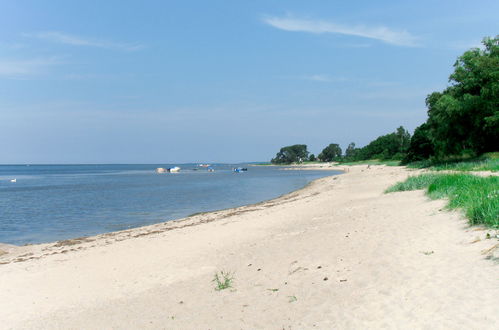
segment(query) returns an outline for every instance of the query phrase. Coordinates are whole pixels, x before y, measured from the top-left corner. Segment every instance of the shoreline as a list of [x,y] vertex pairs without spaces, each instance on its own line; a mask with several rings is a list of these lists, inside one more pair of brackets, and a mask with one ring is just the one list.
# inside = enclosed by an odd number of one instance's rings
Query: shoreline
[[[497,264],[485,258],[495,241],[485,239],[486,229],[468,226],[460,213],[444,211],[445,200],[430,201],[419,191],[384,194],[386,187],[419,172],[396,167],[356,165],[347,167],[345,174],[317,179],[300,189],[275,199],[237,208],[196,215],[190,218],[117,232],[41,245],[29,246],[15,257],[0,255],[0,262],[11,261],[0,265],[0,318],[6,328],[144,328],[219,329],[292,328],[307,329],[404,327],[417,328],[495,328],[499,321],[495,308],[499,305]],[[233,287],[219,292],[214,290],[213,275],[222,270],[234,275]]]
[[[7,253],[10,253],[18,248],[21,248],[27,246],[31,246],[51,244],[57,243],[61,241],[82,240],[87,238],[91,238],[116,232],[120,232],[143,227],[152,226],[165,222],[180,221],[190,218],[195,215],[199,214],[222,211],[234,208],[249,206],[263,202],[269,201],[266,199],[259,202],[247,204],[241,204],[238,206],[220,209],[214,208],[189,214],[187,213],[178,217],[167,218],[160,222],[140,225],[137,227],[130,227],[119,230],[105,231],[95,233],[84,234],[80,233],[70,237],[53,240],[38,242],[31,242],[19,245],[8,241],[0,241],[0,256]],[[301,189],[309,184],[311,182],[308,182],[301,188],[284,193],[270,199],[269,200],[277,199],[285,195]],[[312,167],[303,168],[305,170],[324,170],[321,165],[321,168],[312,166]],[[328,168],[327,170],[338,172],[340,175],[341,169]],[[0,258],[0,265],[2,260]],[[77,235],[83,235],[81,236],[75,236]]]
[[[332,165],[310,164],[305,166],[297,165],[291,165],[281,170],[323,170],[343,172],[312,180],[303,187],[281,195],[274,198],[236,207],[217,210],[197,212],[181,218],[173,219],[153,224],[93,235],[77,237],[42,243],[19,245],[9,244],[0,242],[0,266],[6,264],[13,262],[21,262],[34,259],[38,259],[46,255],[55,253],[52,248],[57,248],[76,245],[82,246],[83,243],[98,242],[103,239],[107,241],[114,238],[117,241],[179,229],[211,222],[234,215],[258,210],[258,206],[269,207],[267,205],[288,200],[291,195],[298,195],[304,190],[313,185],[316,181],[346,173],[346,169],[331,168]],[[50,251],[47,253],[41,253],[41,251]],[[67,253],[65,249],[60,253]]]

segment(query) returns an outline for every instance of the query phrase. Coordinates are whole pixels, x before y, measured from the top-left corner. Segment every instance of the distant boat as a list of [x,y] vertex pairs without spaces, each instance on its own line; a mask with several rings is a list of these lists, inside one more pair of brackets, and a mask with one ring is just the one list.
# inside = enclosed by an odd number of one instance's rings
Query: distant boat
[[247,170],[247,168],[237,167],[239,168],[234,168],[233,171],[237,173],[246,172]]
[[11,179],[10,182],[15,183],[17,182],[17,179]]
[[209,171],[207,172],[214,172],[215,171],[214,168],[210,167],[209,166],[207,170]]
[[156,168],[155,172],[160,174],[170,172],[172,173],[175,173],[180,171],[180,167],[164,168],[163,168],[159,167],[161,168]]
[[210,166],[210,164],[201,164],[197,165],[200,167],[205,167],[205,168]]
[[156,173],[165,173],[168,171],[164,168],[156,168]]

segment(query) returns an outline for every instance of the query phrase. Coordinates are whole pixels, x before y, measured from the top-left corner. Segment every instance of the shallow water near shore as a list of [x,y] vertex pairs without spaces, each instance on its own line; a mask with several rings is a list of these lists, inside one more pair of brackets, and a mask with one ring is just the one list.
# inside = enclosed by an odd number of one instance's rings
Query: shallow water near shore
[[[0,242],[18,245],[40,243],[127,229],[180,218],[196,213],[236,207],[271,199],[300,188],[314,179],[340,173],[336,171],[313,170],[299,171],[283,171],[281,167],[267,166],[250,166],[248,172],[234,173],[231,169],[242,165],[214,164],[215,173],[194,164],[142,164],[135,165],[0,165]],[[182,169],[180,173],[155,174],[155,167],[172,167],[179,165]]]

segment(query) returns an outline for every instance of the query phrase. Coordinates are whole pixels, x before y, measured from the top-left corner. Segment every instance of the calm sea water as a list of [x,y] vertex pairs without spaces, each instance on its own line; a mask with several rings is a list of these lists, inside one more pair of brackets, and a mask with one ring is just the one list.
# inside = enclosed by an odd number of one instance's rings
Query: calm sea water
[[[302,187],[312,180],[329,175],[336,174],[329,171],[284,171],[277,167],[256,166],[248,168],[248,172],[235,173],[231,170],[234,165],[212,165],[216,172],[210,172],[193,164],[178,165],[183,169],[180,173],[155,174],[155,167],[171,167],[176,165],[168,164],[143,165],[0,165],[0,242],[19,245],[30,243],[41,243],[126,229],[180,218],[199,212],[216,210],[240,206],[274,198]],[[15,178],[17,182],[9,182]]]

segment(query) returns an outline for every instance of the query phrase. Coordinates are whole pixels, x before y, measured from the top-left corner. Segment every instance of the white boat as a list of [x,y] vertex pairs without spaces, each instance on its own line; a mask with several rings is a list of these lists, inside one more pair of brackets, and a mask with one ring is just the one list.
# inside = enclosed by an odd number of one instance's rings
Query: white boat
[[15,183],[17,182],[17,179],[11,179],[10,182]]
[[156,168],[156,173],[165,173],[168,171],[164,168]]
[[160,174],[170,172],[172,173],[175,173],[180,171],[180,167],[164,168],[163,168],[159,167],[161,168],[156,168],[155,172]]

